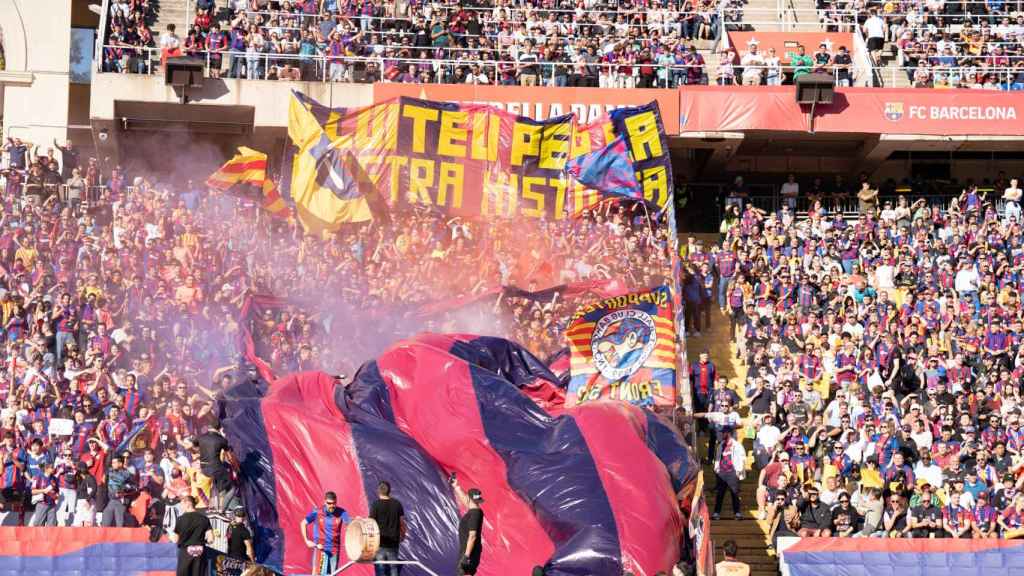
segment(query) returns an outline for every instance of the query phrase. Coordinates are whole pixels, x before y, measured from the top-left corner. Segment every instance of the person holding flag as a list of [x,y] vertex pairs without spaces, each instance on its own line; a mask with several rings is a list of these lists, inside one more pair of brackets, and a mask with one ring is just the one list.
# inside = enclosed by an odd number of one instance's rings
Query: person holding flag
[[[337,506],[337,496],[332,490],[325,493],[323,506],[312,510],[300,523],[300,531],[307,546],[313,550],[313,565],[312,574],[329,575],[334,573],[338,566],[338,558],[342,544],[342,536],[345,524],[349,522],[349,517],[345,510]],[[308,529],[312,525],[312,534]]]

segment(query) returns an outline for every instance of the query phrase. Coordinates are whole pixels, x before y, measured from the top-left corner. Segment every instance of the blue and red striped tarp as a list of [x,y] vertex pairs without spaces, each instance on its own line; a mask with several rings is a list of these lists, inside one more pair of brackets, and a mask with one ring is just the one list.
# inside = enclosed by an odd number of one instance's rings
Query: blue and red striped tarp
[[[479,487],[485,496],[484,555],[480,576],[529,575],[534,566],[545,566],[547,576],[617,575],[627,571],[643,576],[671,570],[678,558],[682,520],[676,496],[695,479],[697,469],[680,436],[651,412],[620,402],[596,402],[567,409],[558,381],[542,363],[520,347],[498,338],[425,334],[396,344],[374,362],[366,363],[346,388],[324,373],[302,373],[279,379],[269,386],[259,382],[244,383],[228,392],[223,422],[249,479],[246,488],[249,503],[263,529],[258,557],[288,573],[308,571],[310,555],[297,531],[301,518],[322,501],[324,491],[333,490],[350,516],[366,516],[380,479],[391,481],[393,495],[403,503],[410,529],[399,556],[418,559],[437,573],[452,574],[458,560],[457,527],[459,512],[446,476],[455,471],[462,487]],[[369,576],[371,566],[357,566],[352,573]]]
[[824,575],[849,576],[1024,576],[1024,540],[907,539],[850,538],[803,538],[783,551],[783,560],[788,567],[790,576],[819,576]]
[[170,543],[152,543],[148,541],[149,529],[113,528],[50,528],[0,527],[0,576],[173,576],[176,567],[177,551],[175,545]]

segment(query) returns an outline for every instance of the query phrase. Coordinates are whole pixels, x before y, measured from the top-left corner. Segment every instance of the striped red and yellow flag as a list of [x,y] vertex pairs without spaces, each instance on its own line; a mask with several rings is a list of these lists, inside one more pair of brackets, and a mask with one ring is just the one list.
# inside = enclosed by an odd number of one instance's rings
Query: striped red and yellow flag
[[290,210],[281,195],[275,183],[267,177],[267,155],[246,147],[239,147],[237,154],[207,179],[207,186],[213,189],[226,192],[237,184],[247,184],[260,188],[262,195],[261,207],[273,215],[279,217],[286,218],[290,216]]

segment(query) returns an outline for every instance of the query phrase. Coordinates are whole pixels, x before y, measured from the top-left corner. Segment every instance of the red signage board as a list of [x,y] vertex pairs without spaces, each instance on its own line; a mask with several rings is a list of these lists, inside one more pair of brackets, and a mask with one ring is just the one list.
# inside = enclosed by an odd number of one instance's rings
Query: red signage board
[[675,135],[679,133],[679,97],[676,90],[662,89],[631,89],[531,87],[479,85],[413,84],[380,83],[374,85],[374,101],[378,103],[400,96],[407,96],[430,100],[454,102],[462,104],[486,104],[495,106],[515,115],[525,116],[537,120],[546,120],[574,112],[582,124],[594,122],[610,111],[619,108],[643,105],[657,100],[666,134]]
[[[837,88],[833,105],[816,105],[814,127],[816,132],[957,136],[964,135],[1024,136],[1024,99],[1020,94],[995,91],[918,89]],[[768,87],[702,87],[685,87],[680,90],[680,132],[707,132],[756,130],[775,131],[805,131],[808,127],[806,115],[809,107],[796,104],[794,86]]]

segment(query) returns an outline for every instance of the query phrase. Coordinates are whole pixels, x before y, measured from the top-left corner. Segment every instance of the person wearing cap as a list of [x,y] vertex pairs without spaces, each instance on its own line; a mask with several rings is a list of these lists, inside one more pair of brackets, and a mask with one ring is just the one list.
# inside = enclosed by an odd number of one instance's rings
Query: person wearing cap
[[811,483],[806,489],[806,498],[799,504],[800,514],[800,525],[799,536],[804,537],[828,537],[832,534],[830,528],[832,521],[829,506],[820,501],[819,489],[817,485]]
[[781,449],[776,452],[774,460],[761,468],[758,479],[758,483],[755,495],[758,504],[759,518],[763,520],[768,516],[767,511],[768,505],[773,503],[771,497],[781,484],[783,491],[789,486],[789,479],[793,474],[790,464],[790,457],[788,453]]
[[459,522],[459,545],[458,549],[460,556],[456,572],[459,576],[476,574],[482,559],[482,533],[484,517],[484,513],[480,506],[484,501],[482,493],[478,488],[470,488],[468,492],[464,492],[458,482],[453,478],[452,485],[461,506],[466,509]]
[[231,522],[228,529],[227,536],[228,543],[227,552],[228,557],[238,560],[251,562],[255,562],[253,543],[253,537],[251,532],[246,525],[246,510],[242,507],[236,507],[233,512]]
[[995,509],[990,503],[991,499],[988,492],[982,492],[978,497],[972,513],[972,525],[973,537],[977,539],[982,538],[994,538],[998,537],[998,524],[996,523],[997,513]]

